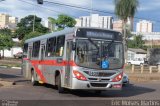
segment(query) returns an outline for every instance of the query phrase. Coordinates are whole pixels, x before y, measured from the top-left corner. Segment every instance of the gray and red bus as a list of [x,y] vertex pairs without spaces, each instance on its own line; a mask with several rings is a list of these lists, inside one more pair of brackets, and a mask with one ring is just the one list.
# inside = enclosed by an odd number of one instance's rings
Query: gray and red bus
[[120,90],[122,87],[123,70],[124,62],[124,52],[122,40],[122,33],[111,30],[96,28],[75,27],[73,28],[67,28],[63,30],[44,35],[29,39],[25,41],[24,45],[23,56],[24,54],[22,69],[25,77],[31,80],[32,84],[35,85],[38,83],[46,83],[57,86],[59,94],[65,90],[65,88],[73,90],[93,90],[97,92],[104,90]]

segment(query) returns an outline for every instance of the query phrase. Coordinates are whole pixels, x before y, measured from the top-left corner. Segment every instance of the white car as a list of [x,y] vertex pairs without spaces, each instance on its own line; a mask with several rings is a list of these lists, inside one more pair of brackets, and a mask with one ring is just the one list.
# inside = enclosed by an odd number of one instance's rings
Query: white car
[[128,62],[127,62],[129,65],[133,64],[134,65],[143,65],[145,62],[143,58],[136,58],[132,60],[128,60]]

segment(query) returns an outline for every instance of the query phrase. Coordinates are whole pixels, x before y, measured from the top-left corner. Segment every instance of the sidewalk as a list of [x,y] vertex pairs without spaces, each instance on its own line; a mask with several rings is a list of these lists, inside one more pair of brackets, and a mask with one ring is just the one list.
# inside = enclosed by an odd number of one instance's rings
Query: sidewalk
[[9,81],[6,81],[2,79],[0,79],[0,87],[9,87],[13,85],[13,82]]

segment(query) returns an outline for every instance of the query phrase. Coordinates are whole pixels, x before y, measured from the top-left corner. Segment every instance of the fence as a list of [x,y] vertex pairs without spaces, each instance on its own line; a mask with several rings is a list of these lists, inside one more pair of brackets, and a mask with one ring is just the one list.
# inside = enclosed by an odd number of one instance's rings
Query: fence
[[151,73],[156,72],[160,73],[160,65],[155,66],[143,65],[139,66],[135,65],[132,65],[132,71],[131,72],[133,73],[138,72],[142,73],[146,72]]

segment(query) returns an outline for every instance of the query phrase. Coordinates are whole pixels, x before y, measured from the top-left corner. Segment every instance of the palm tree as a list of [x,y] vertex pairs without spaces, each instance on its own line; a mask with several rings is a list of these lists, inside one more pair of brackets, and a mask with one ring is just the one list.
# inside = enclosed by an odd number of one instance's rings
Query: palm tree
[[127,58],[127,53],[126,55],[127,48],[126,41],[127,39],[125,38],[127,38],[126,34],[127,32],[126,28],[127,20],[128,18],[132,20],[133,20],[133,18],[135,14],[137,11],[137,9],[139,5],[139,1],[137,0],[114,0],[115,6],[115,13],[119,19],[120,18],[123,22],[123,33],[124,37],[123,41],[125,50],[125,58]]
[[48,19],[51,24],[51,31],[52,33],[55,29],[55,27],[54,27],[56,23],[56,19],[52,18],[53,17],[48,17]]

